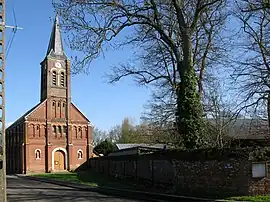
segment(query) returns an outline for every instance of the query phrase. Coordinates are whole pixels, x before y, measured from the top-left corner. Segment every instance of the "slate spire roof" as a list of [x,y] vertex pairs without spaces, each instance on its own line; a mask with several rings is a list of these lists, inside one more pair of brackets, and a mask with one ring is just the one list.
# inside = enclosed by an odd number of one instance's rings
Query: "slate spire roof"
[[65,53],[64,52],[63,44],[62,39],[61,32],[60,28],[58,15],[56,15],[53,26],[49,43],[47,52],[47,56],[51,56],[55,57],[59,56],[66,57]]

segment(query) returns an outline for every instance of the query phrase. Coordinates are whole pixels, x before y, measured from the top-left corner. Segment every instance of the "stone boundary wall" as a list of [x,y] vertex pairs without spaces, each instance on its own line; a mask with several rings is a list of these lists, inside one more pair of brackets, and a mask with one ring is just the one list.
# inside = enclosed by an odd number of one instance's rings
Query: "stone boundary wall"
[[[252,177],[252,162],[249,158],[250,150],[245,149],[235,150],[227,149],[229,150],[200,150],[187,152],[185,151],[164,151],[146,155],[113,156],[96,158],[92,158],[81,167],[81,170],[89,168],[96,171],[110,176],[138,181],[149,186],[154,186],[162,190],[167,193],[171,193],[183,195],[220,197],[227,196],[249,195],[266,194],[270,194],[270,165],[266,172],[266,177],[256,178]],[[267,162],[259,162],[267,164]]]

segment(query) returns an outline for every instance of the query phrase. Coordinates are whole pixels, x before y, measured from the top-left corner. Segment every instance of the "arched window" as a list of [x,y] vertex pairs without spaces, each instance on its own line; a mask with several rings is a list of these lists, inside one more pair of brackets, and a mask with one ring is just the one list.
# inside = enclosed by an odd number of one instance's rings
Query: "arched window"
[[[29,128],[29,133],[34,136],[34,125],[32,124],[28,126]],[[10,132],[13,133],[13,131]]]
[[83,128],[79,127],[79,135],[82,140],[82,129]]
[[66,105],[64,101],[62,104],[61,115],[61,117],[64,118],[65,117],[65,113],[66,107],[65,109]]
[[60,77],[60,82],[62,87],[66,86],[65,85],[65,76],[64,72],[61,72]]
[[53,126],[53,133],[56,133],[56,126]]
[[36,133],[35,125],[32,125],[33,137],[35,137]]
[[78,138],[78,134],[77,127],[75,125],[74,129],[76,140]]
[[45,132],[47,132],[46,128],[47,130],[46,125],[43,125],[43,131],[42,135],[45,137],[47,137],[47,133]]
[[53,126],[53,133],[56,139],[57,135],[56,130],[56,126]]
[[88,131],[87,127],[84,127],[83,130],[83,137],[86,138],[88,137]]
[[40,136],[40,128],[38,124],[36,127],[36,136],[37,134],[39,138]]
[[37,159],[41,159],[41,150],[37,149],[35,151],[35,158]]
[[57,76],[56,71],[53,71],[52,74],[52,83],[53,85],[57,85]]
[[80,159],[82,159],[83,158],[83,154],[82,150],[78,150],[77,154],[77,158]]
[[67,132],[67,126],[64,126],[63,129],[63,133],[66,134]]
[[62,136],[62,127],[60,126],[58,126],[58,131],[60,135],[61,138]]
[[56,102],[54,100],[52,103],[52,113],[54,117],[55,119],[56,117]]

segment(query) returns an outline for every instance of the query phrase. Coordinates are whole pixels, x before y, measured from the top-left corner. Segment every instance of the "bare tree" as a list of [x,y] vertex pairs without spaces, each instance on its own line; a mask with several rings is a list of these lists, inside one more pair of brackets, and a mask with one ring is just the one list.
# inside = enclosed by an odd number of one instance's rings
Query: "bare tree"
[[178,141],[176,145],[175,138],[176,138],[175,133],[176,132],[172,127],[170,124],[165,125],[161,126],[151,122],[144,121],[139,124],[140,125],[135,126],[135,130],[134,133],[140,142],[140,143],[155,144],[163,144],[172,145],[178,148],[183,148],[183,145],[179,144],[179,142]]
[[[201,18],[198,26],[192,40],[193,48],[193,64],[197,74],[197,81],[198,85],[197,89],[199,94],[203,97],[205,85],[202,83],[211,84],[215,78],[213,76],[211,72],[212,69],[219,67],[225,63],[227,57],[227,49],[229,44],[222,35],[228,14],[222,3],[220,7],[216,7],[215,10],[209,10],[204,14],[206,17]],[[176,102],[176,92],[174,87],[178,81],[175,77],[175,73],[171,76],[169,73],[168,76],[169,80],[154,86],[154,91],[151,99],[146,106],[146,112],[142,118],[156,124],[158,124],[162,127],[175,121]],[[169,70],[171,66],[165,65],[170,62],[166,62],[164,58],[159,58],[159,60],[154,61],[165,61],[162,67],[165,71],[160,75],[164,75],[167,72],[175,72]],[[125,75],[125,69],[117,69],[116,72]],[[141,65],[139,70],[146,70],[145,66]],[[156,67],[156,64],[150,64],[151,67]],[[149,62],[149,58],[150,56],[145,59]],[[160,54],[162,49],[157,52]],[[215,15],[215,18],[209,17]],[[149,46],[147,50],[152,49]],[[154,56],[152,53],[152,58],[156,58]],[[144,83],[141,79],[140,83]],[[154,70],[152,74],[155,74]]]
[[113,127],[112,128],[108,133],[108,138],[111,142],[116,143],[118,142],[121,136],[121,126],[119,125],[117,125]]
[[220,80],[213,81],[210,89],[208,89],[205,101],[205,111],[207,115],[208,125],[208,129],[210,136],[211,141],[214,147],[222,148],[228,146],[229,140],[228,138],[223,139],[226,137],[233,136],[233,134],[229,134],[235,123],[239,115],[239,111],[238,110],[237,105],[235,105],[236,100],[232,98],[228,98],[229,90],[225,88],[225,85],[222,85]]
[[233,76],[238,82],[237,87],[240,89],[243,100],[241,109],[253,107],[254,112],[261,111],[264,106],[266,106],[268,121],[270,127],[270,65],[270,28],[270,15],[269,10],[261,6],[259,10],[255,5],[259,1],[238,1],[236,15],[242,26],[241,31],[242,40],[237,48],[241,54],[237,54],[237,63]]
[[237,2],[241,4],[241,12],[254,12],[260,10],[267,10],[265,11],[269,12],[270,5],[270,1],[268,0],[242,0]]
[[104,131],[101,130],[96,127],[94,127],[93,134],[93,145],[95,146],[106,139],[107,137],[108,139],[108,134]]
[[[82,52],[86,55],[83,59],[75,58],[74,69],[83,69],[94,59],[98,57],[103,50],[111,44],[122,47],[128,44],[135,44],[141,47],[143,65],[147,66],[148,71],[137,69],[134,65],[132,69],[123,65],[120,70],[116,71],[116,75],[120,72],[117,80],[126,75],[134,75],[136,79],[143,83],[154,83],[159,86],[170,84],[174,90],[176,99],[176,126],[178,133],[182,135],[186,148],[197,148],[203,146],[204,129],[203,112],[200,95],[201,85],[198,93],[197,87],[198,81],[196,73],[195,64],[198,64],[194,55],[193,37],[204,18],[215,22],[215,12],[208,13],[208,11],[214,11],[226,2],[221,0],[174,0],[170,1],[166,0],[144,0],[140,1],[134,0],[76,0],[72,1],[68,0],[60,0],[55,3],[55,8],[60,11],[62,18],[62,26],[69,32],[71,48]],[[117,41],[114,39],[128,29],[130,33],[125,39]],[[201,73],[198,78],[202,80],[204,70],[202,62],[199,69]],[[208,25],[203,27],[205,30],[209,29]],[[145,47],[151,47],[148,52]],[[203,51],[202,55],[209,54]]]

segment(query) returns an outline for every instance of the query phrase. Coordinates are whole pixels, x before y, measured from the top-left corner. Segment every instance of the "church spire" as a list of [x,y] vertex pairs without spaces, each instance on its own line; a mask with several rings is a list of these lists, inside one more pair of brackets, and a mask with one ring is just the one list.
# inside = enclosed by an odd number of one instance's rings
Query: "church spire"
[[64,50],[63,47],[61,32],[59,22],[58,14],[57,13],[55,19],[54,24],[52,30],[52,31],[48,48],[47,53],[47,57],[48,55],[53,56],[65,56]]

